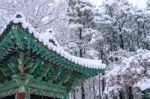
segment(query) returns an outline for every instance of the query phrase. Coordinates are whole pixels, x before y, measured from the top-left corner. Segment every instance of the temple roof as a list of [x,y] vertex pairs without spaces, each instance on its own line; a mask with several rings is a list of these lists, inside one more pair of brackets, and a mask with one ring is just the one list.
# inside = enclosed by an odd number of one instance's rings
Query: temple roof
[[68,53],[61,47],[57,41],[49,32],[43,33],[38,33],[30,24],[26,22],[24,17],[17,17],[10,19],[9,23],[3,31],[0,36],[0,91],[0,98],[6,96],[14,94],[14,90],[23,84],[23,86],[27,86],[31,88],[31,94],[39,94],[39,93],[44,96],[56,97],[61,98],[65,94],[72,89],[72,87],[76,85],[80,85],[82,83],[88,78],[92,77],[100,73],[104,73],[105,66],[106,65],[102,64],[100,60],[95,60],[80,58],[73,56]]
[[[61,56],[67,59],[75,64],[77,64],[84,67],[99,69],[105,69],[105,64],[101,63],[101,60],[99,60],[87,59],[74,56],[65,51],[59,44],[55,38],[52,34],[48,32],[44,33],[38,33],[32,26],[32,25],[27,22],[26,21],[23,15],[21,15],[22,17],[17,18],[15,17],[11,18],[10,22],[9,20],[9,25],[11,22],[11,26],[13,24],[21,24],[21,25],[23,29],[27,29],[28,31],[28,33],[33,34],[33,36],[41,42],[51,50],[55,52]],[[1,35],[6,32],[0,32],[2,33]]]

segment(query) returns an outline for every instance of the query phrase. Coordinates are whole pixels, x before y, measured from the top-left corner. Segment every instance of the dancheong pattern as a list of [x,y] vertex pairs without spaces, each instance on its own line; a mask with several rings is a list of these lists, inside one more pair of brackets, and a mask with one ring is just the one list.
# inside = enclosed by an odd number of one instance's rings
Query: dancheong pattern
[[[68,99],[68,94],[69,92],[74,86],[79,85],[85,81],[88,78],[104,72],[104,68],[90,68],[85,66],[81,66],[81,65],[70,60],[57,53],[55,50],[51,49],[37,38],[34,35],[29,29],[22,26],[22,22],[15,22],[11,21],[7,26],[5,30],[1,33],[0,40],[0,94],[0,98],[15,94],[18,99],[24,95],[20,93],[25,93],[25,99],[30,99],[30,94],[33,94],[43,96],[58,98],[64,99]],[[51,43],[53,47],[54,46],[58,47],[56,43],[55,45],[55,40],[51,39],[48,43]]]

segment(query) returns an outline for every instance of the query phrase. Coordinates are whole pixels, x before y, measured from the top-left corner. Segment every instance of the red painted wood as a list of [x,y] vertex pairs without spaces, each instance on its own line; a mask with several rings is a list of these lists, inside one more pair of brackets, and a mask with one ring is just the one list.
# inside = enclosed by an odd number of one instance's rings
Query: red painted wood
[[17,94],[17,99],[25,99],[26,94],[23,92]]
[[28,74],[24,72],[19,73],[18,75],[22,76],[26,76]]
[[3,81],[4,80],[1,76],[0,79],[0,81]]

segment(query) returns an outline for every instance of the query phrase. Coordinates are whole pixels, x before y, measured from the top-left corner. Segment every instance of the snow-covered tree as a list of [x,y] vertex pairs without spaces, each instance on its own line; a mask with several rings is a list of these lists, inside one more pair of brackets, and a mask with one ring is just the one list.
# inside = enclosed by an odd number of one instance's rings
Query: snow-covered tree
[[[128,97],[133,97],[133,93],[132,95],[128,95],[131,94],[127,91],[131,91],[131,93],[137,88],[139,88],[141,90],[145,90],[145,89],[150,87],[150,86],[144,86],[145,83],[144,82],[145,80],[149,80],[150,79],[149,77],[150,55],[150,51],[140,49],[142,50],[138,50],[135,52],[128,52],[124,50],[120,50],[119,52],[113,53],[112,54],[110,57],[112,62],[112,59],[117,59],[113,62],[111,63],[106,75],[105,74],[106,82],[106,86],[105,91],[104,93],[108,95],[110,97],[120,97],[120,95],[123,97],[127,97],[130,99],[132,99]],[[123,93],[122,95],[119,93]]]
[[70,0],[68,12],[69,20],[70,18],[69,23],[69,25],[72,38],[72,40],[74,41],[70,42],[75,44],[72,44],[75,48],[72,53],[76,55],[81,57],[85,57],[86,50],[88,43],[89,42],[90,42],[93,35],[93,27],[94,23],[93,22],[94,18],[93,7],[88,1],[78,0]]
[[[2,0],[0,3],[0,13],[1,25],[0,27],[4,26],[5,23],[6,25],[7,20],[8,20],[15,14],[19,12],[19,13],[23,13],[23,14],[28,22],[32,24],[32,26],[38,30],[40,32],[45,30],[49,28],[53,28],[53,30],[57,30],[58,32],[64,28],[65,28],[64,25],[65,27],[64,23],[66,19],[65,18],[65,13],[67,9],[67,4],[66,0],[60,0],[62,1],[54,0]],[[59,24],[58,26],[58,22],[59,20]]]
[[[95,10],[94,6],[89,2],[91,1],[85,0],[70,0],[69,4],[68,13],[69,19],[70,37],[71,38],[69,43],[67,44],[70,46],[67,46],[72,54],[76,55],[77,56],[89,58],[97,58],[97,52],[92,48],[91,43],[94,39],[94,35],[98,32],[95,27],[95,14],[94,10]],[[81,99],[86,99],[90,97],[91,96],[87,97],[88,94],[86,94],[87,91],[85,90],[90,83],[85,83],[85,84],[81,86]],[[75,95],[75,91],[73,94],[73,95],[75,99],[74,93]],[[78,91],[80,90],[78,89],[77,89]],[[94,96],[96,96],[95,94]],[[79,97],[77,98],[79,99]]]

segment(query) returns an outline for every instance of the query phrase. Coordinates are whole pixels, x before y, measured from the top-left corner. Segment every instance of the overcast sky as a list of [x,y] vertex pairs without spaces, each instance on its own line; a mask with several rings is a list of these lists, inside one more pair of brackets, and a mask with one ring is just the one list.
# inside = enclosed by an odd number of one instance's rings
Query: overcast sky
[[[146,6],[146,1],[148,0],[129,0],[129,2],[139,7],[140,8],[145,8]],[[101,5],[103,0],[91,0],[92,2],[93,3],[98,6],[99,5]]]

